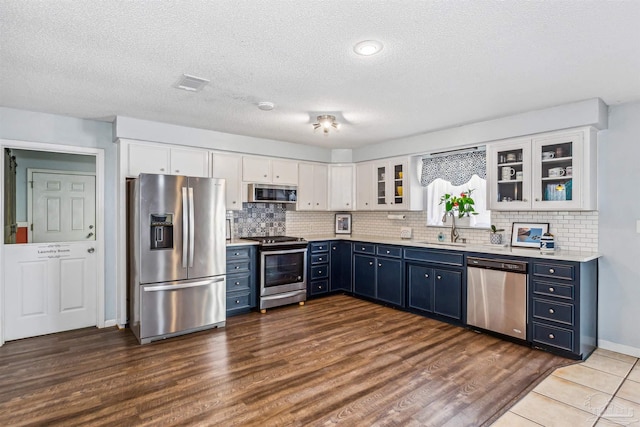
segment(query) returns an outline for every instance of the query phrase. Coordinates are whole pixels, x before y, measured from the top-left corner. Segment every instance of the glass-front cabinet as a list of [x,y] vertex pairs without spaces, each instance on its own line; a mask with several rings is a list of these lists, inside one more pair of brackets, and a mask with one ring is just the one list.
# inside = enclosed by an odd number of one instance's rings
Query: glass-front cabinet
[[406,187],[407,161],[385,161],[385,162],[374,163],[376,201],[375,199],[375,208],[382,210],[406,209],[406,195],[405,191]]
[[488,206],[491,210],[593,210],[597,209],[596,186],[596,131],[590,127],[571,131],[557,132],[489,144],[487,150],[487,159],[489,194]]

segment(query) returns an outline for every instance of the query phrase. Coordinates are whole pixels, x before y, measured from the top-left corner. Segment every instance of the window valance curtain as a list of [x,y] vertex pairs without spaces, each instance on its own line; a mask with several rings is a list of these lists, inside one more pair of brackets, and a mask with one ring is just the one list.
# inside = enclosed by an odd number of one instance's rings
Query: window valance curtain
[[440,178],[450,182],[456,186],[461,185],[469,181],[473,175],[477,175],[481,178],[486,179],[486,151],[477,151],[438,157],[424,158],[422,167],[421,182],[421,186],[427,186],[436,179]]

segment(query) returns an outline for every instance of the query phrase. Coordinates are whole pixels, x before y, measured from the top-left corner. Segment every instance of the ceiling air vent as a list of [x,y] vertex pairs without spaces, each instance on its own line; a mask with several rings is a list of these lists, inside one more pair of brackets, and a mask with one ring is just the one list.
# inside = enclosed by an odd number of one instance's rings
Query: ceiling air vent
[[176,85],[177,88],[189,91],[198,91],[202,89],[205,85],[209,83],[210,80],[185,74],[184,73]]

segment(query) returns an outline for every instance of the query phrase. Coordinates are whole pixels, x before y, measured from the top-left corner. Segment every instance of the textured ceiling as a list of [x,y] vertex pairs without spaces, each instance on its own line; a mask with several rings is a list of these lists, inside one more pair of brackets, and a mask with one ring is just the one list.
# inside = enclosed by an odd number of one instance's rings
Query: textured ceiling
[[[640,1],[459,1],[303,0],[127,1],[112,0],[54,1],[1,0],[0,4],[0,102],[1,106],[109,121],[117,115],[331,148],[352,148],[396,138],[596,97],[610,105],[640,99]],[[320,113],[335,114],[343,125],[339,133],[314,133],[311,122]],[[196,94],[173,88],[183,73],[211,79],[211,83]],[[384,42],[384,50],[375,57],[359,57],[351,50],[356,42],[372,38]],[[273,101],[277,108],[268,112],[256,109],[258,101]]]

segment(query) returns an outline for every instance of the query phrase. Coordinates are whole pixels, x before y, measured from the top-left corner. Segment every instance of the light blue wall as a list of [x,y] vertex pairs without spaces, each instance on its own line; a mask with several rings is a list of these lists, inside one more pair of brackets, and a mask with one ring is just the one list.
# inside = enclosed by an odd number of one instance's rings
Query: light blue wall
[[104,217],[105,233],[105,296],[105,320],[116,319],[116,280],[115,273],[116,251],[116,242],[112,236],[116,236],[116,210],[117,145],[113,143],[111,123],[12,109],[0,107],[0,138],[14,140],[104,149],[105,155],[105,213]]
[[640,335],[638,328],[640,321],[640,234],[636,232],[636,221],[640,220],[640,196],[638,190],[640,186],[640,102],[609,107],[609,129],[599,133],[598,154],[599,235],[599,250],[604,255],[599,264],[599,338],[602,347],[620,351],[640,357]]

